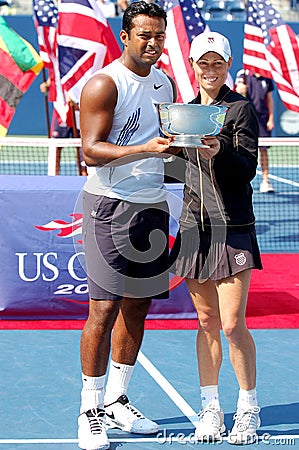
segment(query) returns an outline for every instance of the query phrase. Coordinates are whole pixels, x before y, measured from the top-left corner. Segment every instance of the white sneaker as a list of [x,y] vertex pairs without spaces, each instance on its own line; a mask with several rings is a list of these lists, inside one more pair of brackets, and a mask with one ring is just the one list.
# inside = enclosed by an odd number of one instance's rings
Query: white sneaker
[[216,408],[212,406],[208,406],[201,410],[199,414],[199,423],[195,430],[195,438],[200,441],[211,441],[218,440],[222,437],[220,436],[225,433],[226,428],[224,424],[224,415],[223,411]]
[[115,428],[119,428],[124,431],[132,433],[143,434],[150,434],[157,433],[159,429],[159,425],[143,416],[141,412],[133,406],[130,403],[126,395],[121,395],[116,401],[111,404],[105,406],[106,418],[108,426]]
[[228,442],[231,444],[241,445],[242,444],[252,444],[258,442],[258,438],[257,431],[261,424],[259,415],[260,409],[257,405],[246,410],[238,410],[234,417],[235,422],[233,427],[228,436]]
[[262,183],[260,185],[260,192],[263,193],[274,192],[274,189],[272,185],[269,181],[262,181]]
[[88,450],[105,450],[110,448],[110,446],[106,431],[105,410],[97,408],[93,408],[81,414],[78,419],[78,446],[83,449]]

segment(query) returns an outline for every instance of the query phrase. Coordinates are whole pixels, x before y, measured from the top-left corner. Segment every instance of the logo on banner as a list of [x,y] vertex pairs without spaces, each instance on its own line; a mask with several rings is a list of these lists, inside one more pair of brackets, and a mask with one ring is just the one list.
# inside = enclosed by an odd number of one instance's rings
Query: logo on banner
[[[77,259],[84,257],[84,251],[72,254],[68,260],[67,267],[68,273],[73,280],[81,282],[80,284],[66,283],[59,285],[55,290],[54,294],[63,300],[70,302],[87,305],[88,299],[84,300],[76,300],[69,297],[75,294],[82,296],[88,294],[88,287],[86,281],[86,274],[79,276],[77,271],[74,267]],[[56,281],[59,277],[59,270],[55,263],[58,257],[57,252],[49,252],[45,254],[39,253],[34,253],[36,260],[37,269],[34,277],[30,278],[26,277],[24,268],[25,264],[25,258],[26,254],[19,253],[19,274],[24,281],[35,281],[41,276],[44,281]],[[35,225],[35,228],[44,232],[56,232],[56,236],[61,239],[65,239],[70,238],[75,239],[77,244],[82,245],[82,229],[83,215],[79,213],[70,214],[73,220],[69,222],[58,219],[52,220],[43,225]],[[184,279],[175,275],[170,278],[170,290],[172,290],[181,284]],[[45,274],[41,274],[42,266],[50,270],[52,275],[46,277]],[[169,247],[172,248],[175,238],[169,235]]]
[[[73,218],[73,222],[66,222],[62,220],[53,220],[42,226],[36,226],[34,227],[42,231],[55,231],[60,230],[60,233],[57,234],[58,237],[64,238],[68,238],[73,237],[77,235],[82,235],[82,225],[83,215],[80,213],[69,214]],[[76,241],[80,244],[82,244],[82,240]]]
[[[68,251],[69,246],[63,247],[55,245],[51,250],[44,252],[36,251],[31,254],[27,252],[15,252],[18,259],[18,273],[21,280],[30,283],[37,282],[52,283],[51,287],[54,291],[55,298],[66,301],[86,306],[88,306],[88,288],[86,274],[80,259],[84,258],[84,252],[79,249],[79,251]],[[43,225],[35,225],[36,229],[42,231],[56,231],[58,237],[63,239],[74,238],[77,244],[82,244],[81,236],[82,232],[82,213],[75,213],[70,215],[73,221],[53,220]]]

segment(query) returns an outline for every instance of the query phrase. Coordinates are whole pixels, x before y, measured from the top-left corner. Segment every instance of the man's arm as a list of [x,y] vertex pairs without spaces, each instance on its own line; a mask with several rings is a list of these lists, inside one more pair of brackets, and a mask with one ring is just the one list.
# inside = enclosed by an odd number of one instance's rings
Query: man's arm
[[246,79],[248,75],[247,76],[246,72],[242,69],[237,72],[235,83],[235,91],[244,96],[245,98],[247,95],[247,88]]
[[247,93],[247,85],[242,81],[238,81],[235,88],[236,92],[237,92],[245,97],[246,97]]
[[272,131],[274,127],[274,101],[272,91],[271,91],[267,93],[267,100],[268,114],[267,129],[270,131]]

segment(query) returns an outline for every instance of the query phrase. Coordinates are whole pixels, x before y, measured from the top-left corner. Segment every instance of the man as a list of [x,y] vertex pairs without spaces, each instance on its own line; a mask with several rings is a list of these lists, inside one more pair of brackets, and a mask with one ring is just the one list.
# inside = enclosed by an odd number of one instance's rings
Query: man
[[114,2],[110,0],[100,0],[99,5],[104,14],[106,18],[111,18],[116,16],[116,6]]
[[[270,137],[274,128],[274,105],[273,94],[274,86],[272,80],[255,73],[246,74],[243,69],[237,73],[236,80],[236,91],[245,96],[253,103],[256,111],[259,123],[259,137]],[[270,193],[275,191],[269,179],[269,165],[267,147],[261,145],[259,148],[260,159],[260,163],[262,171],[262,181],[260,185],[260,193]]]
[[[59,124],[57,114],[55,110],[53,111],[51,129],[49,133],[51,135],[48,137],[59,138],[76,138],[80,136],[79,125],[79,110],[78,105],[73,102],[69,99],[69,107],[65,124]],[[77,163],[78,171],[79,175],[87,175],[86,167],[85,163],[82,158],[82,153],[81,148],[77,148]],[[60,168],[62,147],[56,147],[56,154],[55,175],[60,175]],[[51,85],[51,79],[49,78],[40,84],[40,90],[46,97],[48,94],[48,92]],[[68,125],[70,123],[76,123],[76,127]]]
[[[159,122],[156,108],[158,103],[175,101],[174,85],[164,73],[154,67],[163,50],[165,38],[166,14],[158,5],[142,1],[132,3],[124,13],[120,35],[124,49],[121,57],[102,69],[89,80],[82,91],[80,105],[81,132],[83,153],[87,166],[96,166],[96,174],[89,177],[84,189],[84,206],[83,235],[90,300],[89,305],[89,315],[81,337],[82,390],[81,395],[82,402],[78,422],[79,447],[89,450],[110,448],[105,426],[107,421],[109,425],[133,433],[149,434],[158,432],[158,424],[144,417],[129,401],[126,394],[144,332],[144,321],[150,307],[151,298],[168,298],[168,225],[169,219],[163,179],[163,156],[170,151],[171,139],[159,137]],[[104,395],[104,385],[110,351],[110,340],[112,349],[109,376]],[[179,148],[172,148],[173,153],[178,153]]]

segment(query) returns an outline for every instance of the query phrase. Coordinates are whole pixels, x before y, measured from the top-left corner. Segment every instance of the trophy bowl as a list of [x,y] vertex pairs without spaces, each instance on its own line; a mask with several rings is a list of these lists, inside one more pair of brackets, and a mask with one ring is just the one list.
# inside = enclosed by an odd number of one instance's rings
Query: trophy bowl
[[213,136],[218,135],[223,126],[227,111],[227,107],[219,105],[182,104],[176,103],[160,103],[158,106],[158,111],[161,131],[168,137],[175,137],[175,141],[170,145],[181,147],[207,147],[202,144],[201,138],[208,135]]

